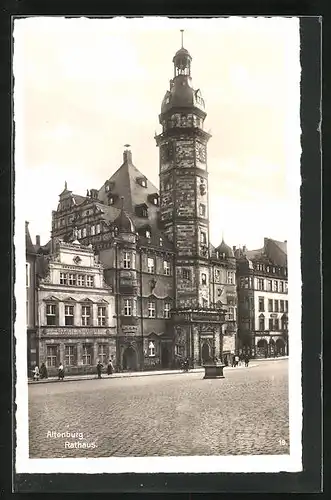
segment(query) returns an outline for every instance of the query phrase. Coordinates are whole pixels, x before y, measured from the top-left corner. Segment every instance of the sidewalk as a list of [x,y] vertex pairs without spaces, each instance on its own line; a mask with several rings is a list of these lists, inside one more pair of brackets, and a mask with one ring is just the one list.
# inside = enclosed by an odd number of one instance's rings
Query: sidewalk
[[[102,377],[103,379],[124,378],[133,377],[137,377],[157,375],[169,375],[180,374],[184,373],[183,370],[165,370],[161,371],[151,371],[131,372],[115,373],[110,376],[104,373]],[[90,374],[88,375],[66,376],[62,382],[89,380],[97,379],[97,374]],[[288,358],[288,356],[283,356],[285,357],[267,358],[255,359],[250,361],[249,367],[258,366],[258,361],[270,361],[283,360]],[[39,384],[46,383],[59,382],[58,377],[50,377],[47,379],[42,379],[38,381],[28,380],[28,384]],[[204,368],[200,367],[201,368],[197,368],[189,370],[189,373],[195,373],[204,372]],[[244,368],[246,367],[242,365],[235,368],[233,367],[225,367],[224,370],[232,370]]]

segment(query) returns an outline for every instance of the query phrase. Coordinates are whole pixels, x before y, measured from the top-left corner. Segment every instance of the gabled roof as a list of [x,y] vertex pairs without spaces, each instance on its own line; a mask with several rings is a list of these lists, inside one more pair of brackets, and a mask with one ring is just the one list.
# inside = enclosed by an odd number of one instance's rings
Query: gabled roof
[[29,226],[29,222],[26,221],[25,224],[25,239],[26,249],[26,253],[32,255],[37,254],[36,249],[32,242],[31,236],[30,234],[28,224]]
[[[131,161],[125,160],[124,162],[114,174],[110,177],[109,182],[114,183],[114,187],[112,192],[118,196],[118,208],[120,208],[122,203],[121,197],[124,196],[123,207],[126,212],[130,214],[134,212],[136,206],[148,202],[148,195],[158,193],[158,189],[147,179],[145,175],[136,168]],[[107,204],[107,194],[105,190],[105,186],[103,186],[99,191],[99,198],[103,203]],[[147,187],[141,186],[137,181],[137,179],[145,178],[147,182]]]

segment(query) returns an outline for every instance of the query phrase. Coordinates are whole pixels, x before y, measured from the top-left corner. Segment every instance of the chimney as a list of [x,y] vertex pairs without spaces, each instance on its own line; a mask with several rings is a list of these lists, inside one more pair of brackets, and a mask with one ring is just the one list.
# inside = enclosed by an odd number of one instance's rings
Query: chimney
[[36,246],[38,247],[42,246],[40,244],[40,235],[36,235]]
[[123,155],[123,159],[124,163],[132,164],[132,154],[130,150],[128,149],[130,146],[131,145],[127,144],[125,146],[126,150],[125,148]]
[[236,250],[236,246],[233,246],[233,252],[237,251]]
[[243,251],[245,254],[246,250],[246,245],[243,245]]

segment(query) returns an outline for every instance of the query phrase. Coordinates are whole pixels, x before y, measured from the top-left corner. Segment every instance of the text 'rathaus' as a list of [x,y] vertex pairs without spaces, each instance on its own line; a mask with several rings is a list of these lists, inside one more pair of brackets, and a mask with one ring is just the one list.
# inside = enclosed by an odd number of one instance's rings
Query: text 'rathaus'
[[85,373],[93,369],[98,361],[105,364],[110,358],[120,370],[137,370],[174,368],[186,357],[193,367],[217,358],[227,363],[234,353],[244,352],[254,356],[288,355],[287,243],[265,238],[263,248],[253,251],[228,247],[223,240],[216,249],[209,242],[209,225],[207,147],[210,136],[204,129],[206,113],[202,93],[191,86],[191,54],[182,47],[173,58],[174,74],[163,100],[159,119],[163,130],[155,139],[160,152],[160,185],[158,190],[134,165],[128,144],[125,149],[122,166],[98,189],[90,189],[85,196],[76,195],[66,186],[60,197],[58,207],[52,214],[51,240],[46,246],[40,246],[40,237],[33,245],[26,222],[28,371],[37,364],[46,363],[50,374],[63,362],[69,373]]

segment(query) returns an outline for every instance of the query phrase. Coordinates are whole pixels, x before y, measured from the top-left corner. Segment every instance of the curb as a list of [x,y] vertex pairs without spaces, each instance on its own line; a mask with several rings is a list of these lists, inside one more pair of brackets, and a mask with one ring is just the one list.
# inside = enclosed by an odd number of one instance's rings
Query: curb
[[[174,371],[160,372],[137,372],[121,374],[115,374],[110,376],[106,376],[102,377],[103,380],[140,377],[153,376],[172,375],[181,374],[185,373],[181,370],[172,370]],[[83,376],[79,377],[69,376],[65,378],[61,382],[73,382],[90,380],[94,380],[98,379],[97,375],[92,375],[90,376]],[[40,380],[38,381],[28,380],[28,385],[32,385],[50,383],[56,383],[60,382],[57,378],[49,378],[51,379]],[[204,372],[204,368],[196,368],[191,370],[187,373],[200,373]],[[234,367],[228,366],[223,369],[226,370],[234,370],[246,368],[243,366]],[[254,367],[258,366],[255,362],[259,360],[254,360],[255,363],[250,363],[249,367]],[[284,358],[275,358],[278,359],[286,359]]]
[[[130,373],[122,374],[117,374],[109,376],[106,375],[101,378],[106,380],[111,379],[127,378],[152,376],[152,375],[156,376],[167,375],[171,375],[184,373],[182,370],[180,371],[173,370],[175,371],[163,372],[136,372],[129,374]],[[92,376],[73,377],[69,376],[64,378],[62,382],[81,381],[90,380],[94,380],[98,379],[97,375],[90,375]],[[43,379],[38,381],[28,380],[28,384],[38,384],[53,383],[60,382],[58,378],[51,378],[49,379]],[[190,373],[197,373],[205,371],[202,367],[197,369],[193,369],[188,372]]]

